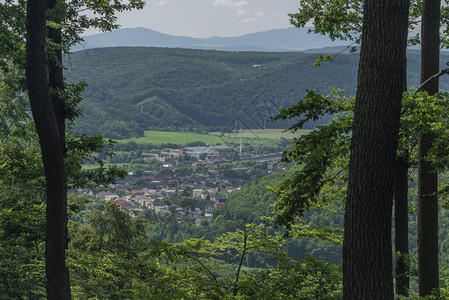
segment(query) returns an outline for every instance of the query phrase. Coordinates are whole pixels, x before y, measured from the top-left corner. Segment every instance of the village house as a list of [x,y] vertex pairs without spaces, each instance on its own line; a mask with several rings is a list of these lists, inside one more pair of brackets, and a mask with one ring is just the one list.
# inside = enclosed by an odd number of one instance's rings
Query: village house
[[214,209],[223,209],[225,208],[225,204],[224,202],[222,203],[214,203],[213,205]]
[[230,195],[234,193],[240,189],[240,188],[235,187],[231,186],[232,187],[228,187],[227,190],[228,195]]
[[215,194],[218,190],[218,188],[210,188],[206,190],[211,194]]
[[201,195],[203,191],[202,189],[194,189],[193,192],[193,197],[196,198],[201,198]]
[[209,214],[213,212],[213,206],[209,205],[208,204],[205,208],[205,213],[208,214]]
[[114,194],[108,191],[100,191],[102,192],[98,192],[95,196],[95,198],[101,198],[103,199],[108,196],[109,196]]
[[180,220],[184,218],[186,214],[182,211],[179,211],[174,215],[176,219]]
[[210,199],[210,200],[215,202],[218,203],[223,202],[223,203],[225,202],[227,198],[225,196],[217,194],[211,194]]
[[108,195],[104,197],[104,200],[106,201],[110,201],[121,198],[117,195],[113,194],[112,195]]
[[160,211],[160,208],[166,206],[167,208],[169,207],[165,205],[161,202],[157,201],[153,201],[151,204],[151,208],[150,209],[156,212],[156,207],[160,207],[159,208]]
[[206,200],[209,195],[210,198],[210,192],[206,191],[202,191],[201,195],[201,199]]
[[137,187],[130,191],[130,193],[134,196],[143,196],[144,194],[143,188],[139,188]]
[[225,208],[225,204],[227,199],[225,196],[221,195],[214,195],[213,199],[214,203],[213,205],[214,209],[223,209]]
[[159,191],[155,189],[149,189],[146,193],[145,191],[145,196],[153,196],[162,194],[159,192],[161,191]]
[[121,210],[131,210],[132,208],[136,208],[131,202],[121,199],[116,199],[114,202],[118,204],[120,206]]
[[175,196],[176,198],[177,192],[176,190],[162,190],[162,193],[165,194],[166,197],[170,199],[173,199]]
[[197,217],[202,215],[201,209],[197,208],[193,209],[195,210],[190,210],[189,215],[192,217]]
[[114,190],[117,192],[125,193],[125,194],[129,193],[129,190],[125,188],[121,187],[119,187]]
[[150,197],[148,197],[142,196],[144,197],[140,197],[137,202],[140,204],[138,205],[145,206],[146,208],[146,204],[147,202],[151,202],[154,200]]
[[79,195],[86,195],[92,197],[94,196],[94,194],[92,190],[86,189],[77,189],[76,194]]
[[154,206],[154,209],[155,213],[168,214],[166,213],[171,214],[168,209],[168,205],[163,204],[161,205]]

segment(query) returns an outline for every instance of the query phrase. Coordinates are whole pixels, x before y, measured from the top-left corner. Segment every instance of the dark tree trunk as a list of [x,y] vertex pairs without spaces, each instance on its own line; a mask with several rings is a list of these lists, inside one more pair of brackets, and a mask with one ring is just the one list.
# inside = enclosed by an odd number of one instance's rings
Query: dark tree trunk
[[397,146],[402,93],[406,82],[406,61],[407,23],[409,7],[409,0],[366,0],[364,6],[363,29],[357,91],[353,125],[353,131],[349,169],[349,177],[344,229],[345,229],[343,252],[343,285],[344,299],[393,299],[391,226],[396,154]]
[[[438,175],[436,170],[432,163],[426,159],[427,156],[433,145],[434,136],[430,133],[423,132],[419,134],[418,151],[418,274],[419,296],[425,296],[431,294],[432,290],[438,288],[439,284],[438,265],[438,198],[437,194],[438,188]],[[439,72],[439,60],[440,45],[439,37],[441,0],[424,0],[422,8],[421,43],[421,84],[433,75]],[[426,84],[423,89],[432,95],[438,92],[439,86],[439,80],[435,79]]]
[[409,284],[409,260],[408,237],[408,172],[409,166],[408,161],[408,157],[398,157],[396,163],[395,194],[395,236],[396,270],[396,294],[399,295],[408,296]]
[[70,299],[70,285],[68,269],[65,264],[65,251],[67,244],[67,217],[66,213],[67,195],[64,161],[64,150],[54,110],[49,86],[47,80],[47,72],[48,60],[45,52],[46,22],[46,0],[29,0],[27,4],[27,21],[26,28],[27,32],[26,53],[26,78],[31,107],[40,143],[46,179],[47,209],[46,234],[46,251],[47,299]]
[[425,159],[429,150],[433,147],[433,135],[420,133],[419,138],[418,183],[418,273],[418,278],[419,292],[420,296],[425,296],[431,294],[432,290],[439,287],[438,260],[438,196],[435,194],[438,188],[437,174],[431,163]]
[[[62,92],[64,89],[64,83],[62,61],[62,51],[60,47],[53,50],[49,58],[48,66],[49,74],[49,85],[52,92],[52,100],[62,144],[64,145],[64,151],[65,149],[65,108],[64,101],[61,97],[58,91]],[[56,45],[60,46],[62,43],[62,38],[61,29],[48,27],[48,38]],[[56,14],[52,14],[50,20],[58,24],[61,24],[60,16]],[[56,8],[57,2],[56,0],[48,0],[48,9],[50,10]]]

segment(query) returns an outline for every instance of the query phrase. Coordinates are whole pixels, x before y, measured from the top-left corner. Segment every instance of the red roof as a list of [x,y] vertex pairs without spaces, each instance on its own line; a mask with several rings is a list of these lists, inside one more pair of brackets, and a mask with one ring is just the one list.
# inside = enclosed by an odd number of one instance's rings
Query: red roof
[[133,204],[131,202],[120,199],[116,199],[118,200],[113,201],[118,204],[123,208],[129,208],[133,206]]

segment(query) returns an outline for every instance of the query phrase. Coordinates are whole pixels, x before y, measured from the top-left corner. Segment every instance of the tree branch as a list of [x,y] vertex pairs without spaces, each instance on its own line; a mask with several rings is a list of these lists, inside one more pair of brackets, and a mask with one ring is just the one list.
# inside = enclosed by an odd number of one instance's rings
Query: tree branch
[[243,246],[242,251],[240,255],[239,264],[237,270],[236,268],[235,276],[235,280],[233,286],[234,286],[233,290],[233,294],[234,298],[237,294],[239,289],[239,287],[238,285],[241,268],[243,264],[243,260],[247,250],[247,240],[248,238],[246,224],[246,218],[244,219],[243,234]]
[[223,294],[221,290],[220,285],[215,275],[206,265],[202,263],[200,259],[194,256],[187,253],[186,255],[191,259],[195,261],[204,269],[209,273],[214,280],[215,283],[217,287],[217,289],[221,296],[223,296]]
[[419,86],[415,92],[415,94],[416,94],[422,90],[423,90],[426,85],[430,82],[446,74],[449,74],[449,68],[441,70],[439,73],[438,73],[430,77]]

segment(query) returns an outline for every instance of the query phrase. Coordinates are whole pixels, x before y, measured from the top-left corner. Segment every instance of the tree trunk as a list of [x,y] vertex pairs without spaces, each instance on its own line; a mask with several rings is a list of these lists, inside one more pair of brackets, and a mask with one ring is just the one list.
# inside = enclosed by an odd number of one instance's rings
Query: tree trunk
[[409,260],[408,237],[408,172],[409,166],[408,161],[408,157],[398,157],[396,163],[395,194],[395,236],[396,270],[396,295],[408,296],[409,284]]
[[[64,82],[62,60],[62,50],[60,47],[53,50],[48,61],[49,79],[49,85],[52,92],[52,101],[61,140],[65,150],[65,108],[64,99],[62,99],[59,92],[64,91]],[[56,45],[62,46],[62,34],[60,28],[56,28],[48,27],[48,38]],[[61,16],[58,14],[52,13],[49,19],[57,24],[61,24]],[[48,0],[48,10],[55,9],[57,5],[57,0]]]
[[425,296],[431,294],[432,290],[439,287],[438,260],[438,196],[435,194],[438,188],[438,178],[434,168],[431,163],[425,159],[429,150],[433,147],[433,135],[420,133],[419,137],[418,168],[418,263],[418,274],[419,296]]
[[349,169],[349,177],[344,229],[345,230],[343,252],[343,287],[344,299],[393,299],[391,225],[395,170],[394,168],[397,148],[401,101],[406,81],[406,59],[407,27],[409,0],[366,0],[364,6],[363,29],[355,110],[354,111],[353,131]]
[[46,21],[46,0],[29,0],[27,4],[27,19],[26,28],[27,32],[26,53],[26,77],[29,97],[34,120],[39,138],[46,178],[47,210],[46,233],[46,254],[47,298],[51,300],[70,299],[70,285],[68,269],[65,265],[65,251],[67,244],[67,217],[66,213],[67,199],[67,193],[64,163],[64,149],[57,123],[47,78],[47,71],[48,61],[45,53]]
[[[437,194],[438,188],[438,175],[436,170],[432,163],[426,159],[427,156],[433,145],[434,138],[431,133],[422,132],[419,134],[418,149],[418,274],[419,296],[425,296],[431,294],[432,290],[438,288],[439,284],[438,265],[438,198]],[[421,39],[421,84],[433,75],[439,72],[439,56],[440,45],[439,37],[441,0],[424,0],[422,8]],[[440,80],[436,79],[431,81],[422,88],[431,95],[438,92]]]

